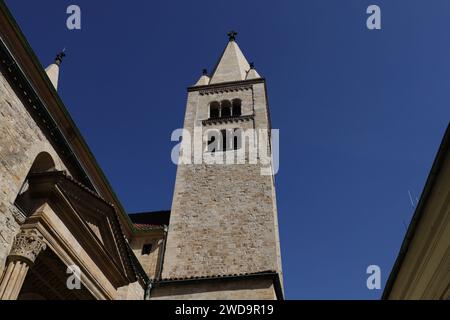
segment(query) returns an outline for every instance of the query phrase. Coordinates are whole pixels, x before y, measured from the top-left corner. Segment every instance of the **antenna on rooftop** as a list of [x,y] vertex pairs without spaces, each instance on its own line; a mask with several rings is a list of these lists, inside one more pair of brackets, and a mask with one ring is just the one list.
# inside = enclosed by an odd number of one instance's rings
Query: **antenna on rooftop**
[[418,204],[418,198],[416,197],[414,201],[412,194],[408,189],[408,193],[411,204],[414,209],[415,209],[417,204]]
[[[410,190],[408,190],[409,199],[411,204],[412,208],[415,210],[419,201],[417,197],[413,197],[413,196]],[[408,229],[407,225],[403,219],[403,223],[406,231]]]

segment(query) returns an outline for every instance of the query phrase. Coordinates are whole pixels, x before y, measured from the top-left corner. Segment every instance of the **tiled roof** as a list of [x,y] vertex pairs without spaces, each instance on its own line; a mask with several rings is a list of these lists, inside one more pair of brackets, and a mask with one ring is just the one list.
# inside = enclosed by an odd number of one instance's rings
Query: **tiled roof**
[[59,171],[65,178],[84,190],[100,200],[101,200],[106,203],[112,207],[114,207],[114,204],[110,202],[105,199],[100,195],[99,194],[80,182],[74,179],[72,176],[68,175],[66,171]]
[[164,227],[163,225],[145,224],[134,223],[133,225],[137,231],[147,231],[156,230],[160,230],[164,229]]

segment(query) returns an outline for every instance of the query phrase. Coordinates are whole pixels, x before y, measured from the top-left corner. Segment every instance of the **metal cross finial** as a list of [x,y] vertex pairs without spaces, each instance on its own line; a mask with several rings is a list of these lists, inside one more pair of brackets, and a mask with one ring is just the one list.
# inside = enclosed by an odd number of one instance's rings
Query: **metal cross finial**
[[203,69],[202,72],[202,74],[206,76],[208,74],[207,69]]
[[59,66],[62,62],[63,58],[66,57],[65,49],[66,51],[65,47],[61,52],[56,55],[55,60],[55,64],[57,64]]
[[234,41],[236,37],[237,33],[238,34],[237,32],[232,30],[233,31],[228,32],[227,34],[229,38],[229,41]]

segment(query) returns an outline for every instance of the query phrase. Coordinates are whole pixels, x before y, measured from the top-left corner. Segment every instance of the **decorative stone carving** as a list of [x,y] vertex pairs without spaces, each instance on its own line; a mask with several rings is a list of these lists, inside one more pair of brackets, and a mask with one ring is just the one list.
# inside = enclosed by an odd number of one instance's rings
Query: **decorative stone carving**
[[214,88],[210,88],[201,90],[199,92],[200,95],[219,94],[221,94],[227,92],[234,92],[248,90],[252,90],[252,86],[250,85],[232,85],[230,86],[222,86]]
[[18,208],[14,205],[12,205],[10,209],[11,212],[13,216],[18,224],[22,224],[25,222],[26,218],[25,214]]
[[33,229],[24,229],[15,237],[11,252],[9,257],[17,257],[26,259],[29,262],[33,264],[40,252],[46,249],[46,245],[43,237],[37,230]]
[[245,115],[243,116],[239,116],[223,118],[214,118],[203,120],[202,119],[202,123],[204,126],[209,125],[213,125],[225,123],[241,122],[253,120],[254,119],[254,115]]

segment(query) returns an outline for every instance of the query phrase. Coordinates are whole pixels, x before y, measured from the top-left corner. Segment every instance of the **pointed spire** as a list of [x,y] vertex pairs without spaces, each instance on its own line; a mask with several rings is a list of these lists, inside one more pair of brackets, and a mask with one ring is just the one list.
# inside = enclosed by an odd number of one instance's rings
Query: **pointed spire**
[[211,79],[210,84],[225,82],[245,80],[247,75],[247,71],[251,68],[248,62],[237,44],[235,40],[236,38],[237,32],[233,31],[228,32],[229,41],[212,75]]
[[210,77],[208,75],[207,69],[203,69],[202,71],[202,75],[195,85],[196,86],[208,85],[210,81]]
[[64,48],[62,52],[58,53],[55,58],[55,65],[56,63],[59,67],[60,66],[64,57],[66,57],[65,48]]
[[45,70],[49,78],[55,89],[56,91],[58,86],[59,73],[59,69],[63,59],[66,56],[65,49],[64,50],[56,55],[54,63],[48,66]]
[[246,80],[255,79],[261,78],[257,71],[256,71],[254,67],[254,63],[252,61],[250,64],[250,69],[247,73]]

